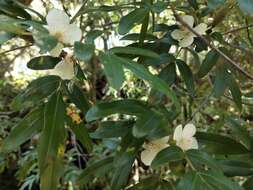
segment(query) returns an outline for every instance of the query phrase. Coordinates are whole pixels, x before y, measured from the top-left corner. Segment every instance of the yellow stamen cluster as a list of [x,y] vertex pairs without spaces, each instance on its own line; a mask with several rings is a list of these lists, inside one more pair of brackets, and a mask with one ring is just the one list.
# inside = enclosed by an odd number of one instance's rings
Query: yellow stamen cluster
[[67,115],[71,117],[73,122],[77,124],[79,124],[83,121],[82,120],[78,112],[77,113],[77,109],[73,106],[70,106],[66,108],[67,114]]

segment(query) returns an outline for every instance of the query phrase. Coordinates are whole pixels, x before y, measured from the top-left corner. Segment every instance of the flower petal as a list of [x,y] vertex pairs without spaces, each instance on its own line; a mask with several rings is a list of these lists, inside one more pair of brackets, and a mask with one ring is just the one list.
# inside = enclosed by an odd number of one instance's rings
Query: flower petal
[[196,132],[196,128],[193,124],[189,123],[190,124],[186,124],[183,130],[182,135],[183,138],[190,138],[194,136]]
[[182,125],[178,125],[175,129],[173,137],[173,140],[177,141],[182,138],[182,131],[183,133]]
[[144,164],[148,166],[150,166],[153,160],[158,152],[154,150],[150,149],[152,150],[145,150],[141,152],[141,159]]
[[62,50],[64,47],[62,43],[59,43],[55,46],[57,47],[55,47],[50,51],[50,55],[54,57],[59,57],[60,53],[61,55]]
[[170,137],[169,136],[165,136],[165,137],[152,141],[155,145],[156,144],[161,147],[168,147],[165,145],[169,145],[167,144]]
[[52,26],[57,26],[68,25],[70,21],[70,19],[68,15],[63,11],[58,9],[51,9],[46,17],[47,24]]
[[69,61],[68,58],[65,58],[64,60],[57,64],[53,70],[51,72],[52,75],[56,75],[61,77],[64,80],[70,80],[74,78],[75,77],[74,66],[73,62]]
[[179,41],[179,46],[182,47],[187,47],[191,45],[193,43],[194,39],[194,35],[191,33],[188,34],[188,35],[183,38],[183,39]]
[[194,29],[197,33],[201,35],[205,34],[205,33],[207,30],[207,24],[203,23],[200,24],[195,27],[194,28]]
[[171,34],[171,37],[176,40],[180,40],[183,39],[186,34],[184,31],[178,29],[174,30]]
[[82,32],[80,28],[79,28],[74,24],[70,24],[63,33],[63,39],[62,39],[64,43],[73,45],[75,41],[80,41],[82,36]]
[[196,139],[197,138],[192,137],[191,141],[191,145],[190,145],[189,149],[198,149],[198,143]]
[[192,16],[188,15],[185,15],[181,17],[183,21],[187,24],[192,28],[194,24],[194,18]]

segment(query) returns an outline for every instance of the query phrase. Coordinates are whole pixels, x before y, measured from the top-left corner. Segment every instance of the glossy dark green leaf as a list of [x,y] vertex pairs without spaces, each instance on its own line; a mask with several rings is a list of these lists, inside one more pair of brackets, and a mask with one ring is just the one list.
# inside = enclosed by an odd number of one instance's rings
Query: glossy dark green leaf
[[178,147],[174,146],[170,146],[160,151],[156,156],[152,162],[151,166],[153,167],[151,168],[156,168],[162,165],[172,161],[178,161],[184,159],[184,152]]
[[84,115],[85,115],[87,111],[88,111],[91,106],[88,100],[87,96],[82,89],[75,84],[70,85],[72,86],[68,86],[68,94],[71,101],[72,102],[81,110]]
[[[131,153],[125,152],[121,154],[116,156],[113,164],[114,166],[113,176],[112,178],[111,185],[111,189],[114,190],[121,190],[127,184],[128,178],[132,169],[132,166],[135,159],[135,156]],[[123,171],[125,172],[122,172]]]
[[171,181],[167,181],[159,179],[157,176],[150,176],[152,177],[147,177],[141,180],[140,181],[140,182],[129,188],[126,190],[150,190],[148,189],[157,190],[175,190],[175,188],[172,183]]
[[231,93],[233,99],[237,107],[241,110],[242,108],[242,96],[239,85],[238,85],[236,81],[230,72],[227,76],[226,82],[229,89]]
[[91,59],[94,53],[95,47],[94,45],[90,44],[85,44],[81,42],[75,42],[74,47],[74,53],[75,57],[82,61],[87,62]]
[[[125,40],[134,41],[138,41],[140,37],[140,34],[138,33],[130,33],[132,34],[128,34],[121,38],[120,40]],[[146,34],[145,39],[145,40],[150,41],[154,41],[158,39],[157,37],[151,34]]]
[[216,73],[214,85],[214,93],[216,97],[219,97],[223,95],[227,87],[226,79],[227,71],[225,68],[226,67],[220,66],[222,67],[217,68]]
[[155,58],[159,58],[159,55],[156,53],[152,51],[146,49],[134,47],[115,47],[108,50],[112,53],[117,54],[123,54],[136,55],[148,57]]
[[104,71],[108,80],[110,84],[114,89],[118,90],[121,88],[123,81],[124,83],[125,77],[124,72],[122,64],[113,58],[115,57],[109,53],[101,53],[100,55],[100,59],[102,63],[104,66]]
[[101,122],[99,125],[98,129],[93,133],[91,133],[91,137],[94,138],[102,139],[104,138],[108,138],[121,137],[127,135],[132,128],[133,122],[127,121],[107,121],[105,122]]
[[210,171],[202,172],[190,171],[192,172],[188,172],[180,181],[177,186],[177,190],[185,190],[187,189],[196,190],[243,190],[239,185],[238,183],[232,181],[221,174]]
[[143,8],[139,8],[122,17],[120,21],[118,30],[119,34],[123,35],[129,32],[136,24],[140,24],[144,19],[149,12],[147,9]]
[[238,119],[234,116],[229,116],[226,120],[227,126],[232,129],[232,133],[234,137],[235,137],[241,142],[249,149],[251,148],[253,141],[249,133],[249,132],[246,127],[247,127],[246,123],[239,119]]
[[157,189],[159,181],[160,180],[155,177],[148,177],[146,178],[141,180],[140,182],[133,186],[128,189],[129,190],[138,190],[153,189]]
[[1,11],[10,16],[15,17],[21,17],[29,20],[30,19],[31,19],[30,13],[29,15],[25,10],[20,7],[16,5],[11,2],[4,1],[0,1],[0,11]]
[[248,14],[252,16],[253,12],[253,0],[237,0],[238,3],[240,8],[244,14],[245,13]]
[[253,176],[249,178],[243,183],[243,185],[244,189],[247,190],[252,190],[253,188]]
[[209,152],[211,153],[218,154],[240,154],[249,153],[249,150],[244,146],[238,142],[231,138],[226,136],[215,134],[201,132],[197,132],[196,137],[198,141],[199,142],[204,145],[204,149]]
[[22,23],[19,19],[15,19],[4,15],[0,15],[0,31],[10,32],[14,34],[25,35],[29,33],[26,31],[27,27],[22,25],[21,23]]
[[200,68],[197,74],[200,78],[204,77],[213,67],[217,62],[219,58],[219,55],[213,50],[212,50],[208,52],[200,67]]
[[237,160],[219,160],[218,163],[219,165],[222,169],[225,175],[229,177],[240,176],[246,176],[253,175],[253,165],[251,163],[243,161]]
[[88,153],[92,152],[93,146],[92,139],[91,141],[90,135],[87,128],[83,122],[79,123],[81,124],[76,124],[72,122],[70,118],[66,119],[68,120],[68,125],[69,125],[77,140],[80,141],[84,148],[85,147]]
[[199,8],[197,0],[190,0],[188,1],[191,6],[196,10]]
[[137,63],[136,62],[129,59],[123,58],[117,56],[113,56],[114,59],[119,62],[123,64],[124,66],[125,67],[131,71],[139,77],[144,80],[146,80],[151,84],[153,88],[163,93],[170,98],[175,105],[178,110],[179,108],[179,103],[176,95],[173,90],[171,90],[164,80],[163,80],[156,76],[150,73],[144,66]]
[[53,69],[61,60],[61,58],[49,56],[39,56],[41,57],[37,57],[32,59],[27,63],[27,67],[34,70],[44,70]]
[[[34,40],[36,45],[40,48],[41,52],[41,53],[45,53],[49,52],[54,48],[55,48],[58,42],[56,38],[55,37],[50,35],[48,31],[43,31],[37,27],[32,33],[33,37]],[[34,27],[34,23],[33,26],[31,27]]]
[[64,126],[65,108],[64,102],[63,102],[61,93],[54,93],[45,106],[43,119],[44,123],[43,129],[39,140],[38,151],[38,158],[39,162],[41,190],[46,190],[50,189],[55,190],[57,189],[57,185],[60,177],[60,172],[61,168],[59,159],[60,157],[60,151],[64,145],[65,137],[65,126]]
[[146,110],[150,108],[147,105],[140,101],[136,100],[130,100],[124,99],[126,100],[121,100],[104,103],[100,103],[94,106],[88,111],[86,115],[86,119],[87,121],[91,121],[108,116],[112,115],[113,114],[119,114],[136,115],[138,116],[139,115],[146,111]]
[[180,60],[176,60],[176,64],[180,72],[180,74],[182,77],[186,85],[187,89],[191,95],[194,95],[195,91],[195,88],[193,75],[191,69],[189,67],[184,61]]
[[209,9],[214,10],[218,8],[223,5],[224,5],[225,1],[226,0],[209,0],[208,3],[208,8],[211,8]]
[[12,107],[16,110],[20,110],[24,108],[24,106],[30,106],[36,104],[38,104],[46,98],[50,96],[51,94],[55,92],[55,90],[59,88],[61,84],[61,80],[59,77],[55,76],[45,76],[32,81],[25,90],[15,97],[12,103]]
[[153,111],[149,110],[148,110],[140,116],[139,117],[136,122],[136,123],[133,128],[133,135],[138,138],[139,138],[143,137],[147,135],[154,129],[160,126],[163,121],[161,120],[163,120],[162,116],[158,114]]
[[9,32],[0,31],[0,45],[1,45],[8,41],[9,40],[14,37],[14,34],[13,34]]
[[113,157],[108,157],[101,160],[95,162],[87,166],[82,172],[78,178],[78,184],[82,185],[81,186],[88,183],[90,179],[91,180],[95,175],[95,177],[99,177],[109,173],[112,169],[113,165]]
[[187,158],[189,159],[196,168],[205,169],[207,168],[203,168],[203,166],[207,166],[210,169],[217,172],[221,172],[221,168],[220,168],[215,160],[208,154],[202,151],[198,150],[197,150],[191,149],[193,150],[188,150],[186,153]]
[[4,140],[1,146],[1,152],[8,152],[16,150],[17,148],[28,140],[32,138],[36,133],[39,133],[42,128],[43,120],[42,121],[43,115],[43,107],[40,107],[30,112],[29,114],[25,116],[25,118],[20,121],[10,133],[8,137],[4,139]]

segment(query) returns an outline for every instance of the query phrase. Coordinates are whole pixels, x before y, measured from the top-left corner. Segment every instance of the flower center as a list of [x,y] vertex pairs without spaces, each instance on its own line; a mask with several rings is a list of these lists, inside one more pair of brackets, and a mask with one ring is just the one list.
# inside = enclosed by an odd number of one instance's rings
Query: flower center
[[53,36],[57,38],[59,42],[62,42],[63,40],[63,33],[61,32],[56,32],[52,34]]

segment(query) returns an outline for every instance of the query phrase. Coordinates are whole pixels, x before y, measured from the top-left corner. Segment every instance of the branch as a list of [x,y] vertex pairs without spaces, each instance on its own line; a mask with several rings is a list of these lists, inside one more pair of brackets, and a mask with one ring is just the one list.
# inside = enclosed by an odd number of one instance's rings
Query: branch
[[249,24],[251,25],[248,25],[237,28],[231,30],[223,33],[223,35],[227,35],[228,34],[237,32],[241,30],[247,29],[251,27],[253,27],[253,24]]
[[23,49],[29,47],[33,46],[33,44],[29,44],[29,45],[22,46],[11,49],[0,53],[0,56],[11,52],[14,51]]
[[251,80],[253,80],[253,76],[249,73],[248,72],[243,70],[243,68],[242,68],[234,61],[220,50],[213,45],[208,40],[198,33],[186,23],[182,20],[182,19],[178,14],[173,6],[171,4],[171,8],[173,12],[176,19],[177,20],[191,32],[194,34],[206,43],[211,49],[215,51],[222,57],[230,64],[234,66],[239,72]]

